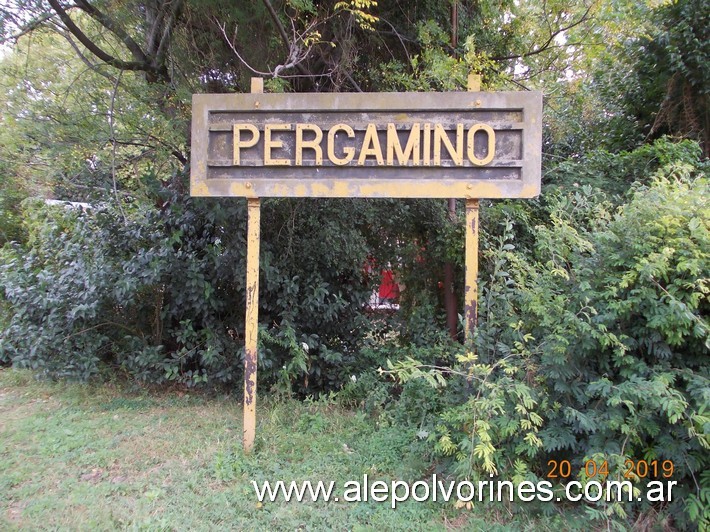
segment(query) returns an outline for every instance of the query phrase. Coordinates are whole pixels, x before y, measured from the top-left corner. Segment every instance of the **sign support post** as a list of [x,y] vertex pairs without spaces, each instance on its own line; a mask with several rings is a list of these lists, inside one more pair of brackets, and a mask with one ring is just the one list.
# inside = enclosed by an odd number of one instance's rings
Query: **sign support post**
[[[465,261],[465,291],[464,298],[465,320],[465,342],[471,342],[477,325],[478,311],[477,307],[478,295],[478,270],[479,236],[478,224],[479,220],[479,199],[467,198],[465,206],[466,220]],[[469,74],[467,88],[469,92],[480,92],[481,76]]]
[[[248,453],[252,450],[255,438],[256,417],[258,346],[259,277],[260,233],[260,198],[248,198],[246,278],[245,348],[244,371],[243,439],[244,452]],[[263,78],[251,78],[251,93],[263,93]]]
[[474,332],[477,325],[478,309],[477,310],[478,290],[478,280],[479,224],[479,199],[466,199],[466,228],[465,251],[465,338],[466,342],[472,341]]
[[260,225],[260,198],[248,198],[247,258],[246,269],[246,299],[245,332],[244,385],[243,439],[245,452],[250,452],[253,447],[255,436],[255,430],[257,374],[259,279]]

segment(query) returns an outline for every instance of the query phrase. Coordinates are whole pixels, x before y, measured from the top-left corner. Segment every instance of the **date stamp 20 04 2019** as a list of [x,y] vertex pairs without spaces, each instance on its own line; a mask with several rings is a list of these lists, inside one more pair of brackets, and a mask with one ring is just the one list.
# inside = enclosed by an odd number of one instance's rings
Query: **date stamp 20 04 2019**
[[[607,501],[616,500],[644,500],[633,487],[633,482],[645,482],[645,497],[648,502],[671,502],[673,495],[673,487],[677,486],[678,482],[670,479],[675,471],[675,466],[672,460],[638,460],[626,459],[621,472],[624,480],[607,481],[610,475],[609,464],[607,460],[586,460],[579,473],[588,479],[584,484],[570,478],[573,474],[573,467],[570,461],[565,459],[559,460],[548,460],[548,470],[546,476],[551,481],[557,480],[563,484],[568,500],[579,501],[583,497],[591,501],[597,501],[604,497],[606,492]],[[585,493],[574,494],[570,491],[572,487]],[[592,487],[596,487],[596,495],[593,491]],[[612,492],[616,493],[615,497]]]
[[[672,460],[635,460],[627,459],[624,463],[623,478],[631,480],[636,480],[650,478],[671,478],[675,470],[674,464]],[[547,479],[566,479],[572,476],[573,470],[571,462],[565,459],[561,460],[548,460],[548,464],[549,469],[546,475]],[[604,480],[609,474],[609,466],[607,461],[587,460],[584,464],[583,469],[585,476],[589,479],[600,477]]]

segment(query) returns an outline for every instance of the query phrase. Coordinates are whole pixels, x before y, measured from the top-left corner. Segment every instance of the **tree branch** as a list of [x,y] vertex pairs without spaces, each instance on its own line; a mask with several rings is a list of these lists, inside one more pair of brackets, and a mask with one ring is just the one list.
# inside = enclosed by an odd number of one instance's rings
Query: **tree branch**
[[156,66],[163,65],[165,56],[167,49],[167,45],[170,40],[175,23],[183,4],[183,0],[173,0],[170,13],[163,29],[163,34],[154,59],[154,63]]
[[[88,2],[84,0],[76,0],[76,5],[110,31],[120,39],[131,53],[136,62],[140,62],[146,64],[150,64],[146,55],[140,47],[123,28],[102,12],[93,6]],[[50,0],[50,4],[54,3]]]
[[162,9],[153,10],[152,6],[146,5],[146,13],[145,17],[147,22],[151,24],[150,30],[146,39],[146,53],[150,55],[154,55],[157,48],[156,42],[162,26],[166,11]]
[[47,0],[57,14],[65,26],[91,53],[104,62],[121,70],[141,71],[159,74],[153,66],[144,61],[124,61],[114,57],[107,53],[86,36],[83,32],[73,21],[61,5],[58,0]]
[[[240,61],[244,65],[255,74],[262,76],[273,76],[273,72],[262,72],[257,70],[250,65],[241,55],[237,49],[235,43],[236,38],[233,40],[229,38],[226,32],[226,24],[222,23],[222,25],[215,17],[215,22],[222,34],[227,44],[232,51],[237,57]],[[236,28],[235,30],[235,38],[236,36]]]
[[56,13],[46,13],[31,21],[22,27],[18,32],[14,34],[4,38],[0,38],[0,44],[3,44],[9,41],[16,41],[21,37],[33,31],[56,15]]
[[295,67],[301,70],[302,66],[301,62],[305,60],[309,53],[308,49],[303,55],[299,46],[295,45],[290,49],[290,53],[286,64],[276,66],[274,70],[266,72],[257,70],[248,63],[242,56],[237,49],[235,44],[237,28],[235,28],[234,36],[231,40],[226,33],[226,24],[220,22],[215,17],[214,22],[220,30],[226,43],[242,64],[255,74],[262,76],[287,78],[308,77],[321,77],[331,75],[329,74],[312,74],[308,73],[301,75],[281,75],[280,71]]
[[579,25],[589,20],[589,14],[595,3],[591,3],[579,19],[564,27],[559,28],[555,31],[551,32],[549,37],[544,44],[536,49],[526,53],[504,56],[498,56],[489,58],[494,61],[503,61],[524,58],[540,54],[549,49],[551,44],[556,37],[562,33]]
[[102,71],[97,64],[92,63],[83,53],[79,47],[67,32],[63,30],[57,29],[57,33],[66,39],[77,55],[82,62],[90,69],[100,75],[111,81],[112,83],[116,81],[116,78],[107,73]]
[[[287,50],[291,53],[293,46],[289,38],[285,28],[278,17],[278,15],[269,0],[262,0],[262,2],[268,10],[271,17]],[[305,68],[301,62],[299,62],[294,65],[303,75],[310,75],[310,72]]]
[[275,24],[283,42],[287,49],[290,50],[291,48],[291,44],[288,35],[275,10],[269,0],[262,0],[262,2],[268,10],[271,17],[274,23]]
[[171,152],[171,156],[172,154],[178,161],[184,165],[188,163],[188,160],[181,152],[176,149]]
[[406,46],[404,41],[417,42],[404,36],[399,33],[392,23],[385,19],[379,16],[379,20],[387,24],[391,28],[391,32],[380,31],[379,33],[386,34],[392,34],[396,36],[400,43],[408,60],[408,64],[411,65],[411,58],[408,50]]
[[114,195],[125,224],[127,219],[119,198],[116,173],[116,165],[117,145],[115,131],[115,103],[120,83],[122,72],[120,72],[115,82],[112,94],[109,111],[109,123],[112,148],[111,169],[113,189]]

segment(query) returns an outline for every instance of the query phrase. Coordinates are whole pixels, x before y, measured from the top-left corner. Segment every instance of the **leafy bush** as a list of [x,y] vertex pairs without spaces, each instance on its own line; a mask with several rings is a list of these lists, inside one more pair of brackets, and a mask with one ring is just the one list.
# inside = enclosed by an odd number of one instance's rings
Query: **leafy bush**
[[710,186],[706,162],[679,159],[633,187],[628,203],[615,209],[599,191],[583,185],[566,194],[557,193],[548,200],[550,223],[536,227],[536,241],[532,256],[514,248],[512,223],[508,223],[484,253],[485,276],[481,285],[481,321],[472,351],[458,354],[457,363],[443,369],[411,359],[391,364],[390,371],[404,381],[423,376],[437,386],[446,386],[453,406],[444,409],[431,437],[439,454],[454,457],[459,475],[485,478],[491,472],[519,481],[545,477],[548,460],[571,460],[573,472],[583,471],[586,459],[607,460],[613,478],[622,473],[625,460],[671,460],[676,465],[673,477],[680,487],[669,507],[652,509],[643,504],[609,503],[605,506],[588,505],[588,514],[594,519],[625,520],[632,513],[656,511],[670,515],[678,526],[686,526],[689,516],[697,522],[707,520],[707,475],[700,475],[710,464],[710,421],[707,410],[710,399],[710,329],[707,322],[710,288]]
[[545,176],[544,181],[547,186],[542,200],[544,201],[551,192],[560,190],[567,193],[585,185],[600,189],[610,196],[616,203],[621,202],[633,183],[645,183],[658,169],[673,163],[695,164],[701,154],[700,146],[696,142],[690,141],[674,142],[664,136],[652,144],[644,145],[632,151],[623,151],[615,153],[601,149],[591,150],[584,155],[581,160],[567,159],[551,167]]
[[0,180],[5,181],[0,187],[0,246],[8,242],[20,240],[23,236],[21,226],[20,215],[18,206],[25,196],[24,192],[18,187],[14,180],[10,179],[4,175],[2,165],[0,165]]
[[[238,381],[242,372],[246,241],[246,201],[240,200],[192,199],[180,192],[180,176],[174,177],[171,187],[154,191],[153,202],[116,203],[113,197],[85,211],[28,201],[23,205],[26,242],[5,246],[0,259],[0,287],[6,323],[0,349],[0,360],[23,367],[31,367],[51,376],[87,379],[117,370],[150,382],[176,381],[191,385]],[[358,357],[368,332],[378,327],[364,306],[378,275],[367,277],[364,268],[369,255],[379,264],[411,261],[398,243],[412,240],[411,234],[426,244],[441,224],[448,224],[444,202],[409,202],[349,200],[271,200],[263,203],[260,294],[260,380],[269,389],[301,396],[340,388],[351,376],[362,371]],[[419,314],[418,344],[426,344],[438,331],[436,321]],[[432,260],[429,271],[439,263]]]

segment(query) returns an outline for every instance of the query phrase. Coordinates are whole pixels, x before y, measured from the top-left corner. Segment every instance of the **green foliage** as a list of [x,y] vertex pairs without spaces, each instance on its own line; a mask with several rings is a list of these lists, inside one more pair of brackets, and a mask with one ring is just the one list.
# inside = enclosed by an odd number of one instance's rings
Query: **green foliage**
[[[663,142],[625,158],[632,170],[638,158],[664,160],[665,164],[651,176],[634,185],[626,203],[616,208],[588,185],[549,196],[548,224],[537,226],[533,254],[515,249],[510,222],[500,236],[488,241],[480,301],[481,321],[471,353],[459,355],[456,363],[439,368],[412,358],[392,364],[391,371],[403,381],[418,377],[451,391],[432,439],[438,453],[455,458],[458,474],[474,479],[494,472],[518,480],[545,476],[548,459],[569,459],[577,472],[589,458],[608,460],[611,475],[621,474],[625,459],[672,460],[680,491],[664,512],[680,524],[703,519],[707,477],[701,475],[709,466],[710,432],[707,408],[710,403],[710,329],[708,325],[710,284],[710,193],[706,162],[699,160],[699,151],[680,147],[672,149]],[[615,521],[649,510],[649,506],[610,502],[608,507],[590,507],[590,516]],[[591,170],[583,160],[579,167],[580,177]]]
[[377,1],[371,0],[349,0],[348,2],[344,1],[336,2],[333,8],[335,12],[342,10],[352,14],[360,27],[366,30],[374,31],[373,25],[378,21],[378,17],[367,11],[377,6]]
[[600,147],[611,151],[632,150],[649,140],[668,135],[698,141],[706,158],[710,152],[710,126],[708,110],[708,88],[710,80],[710,10],[704,0],[675,0],[671,2],[653,2],[609,3],[601,7],[601,19],[608,19],[602,32],[606,45],[588,54],[587,75],[576,77],[571,82],[553,87],[548,98],[548,154],[561,157],[577,156]]
[[182,115],[185,111],[175,96],[167,97],[158,89],[131,73],[114,76],[101,67],[88,68],[71,48],[64,48],[65,39],[50,33],[42,33],[20,42],[0,63],[0,175],[9,177],[0,187],[22,192],[22,197],[37,196],[85,202],[106,201],[110,191],[116,199],[137,198],[143,199],[167,177],[183,167],[187,128]]
[[544,176],[543,182],[547,185],[542,201],[553,203],[560,200],[556,195],[550,200],[549,195],[560,192],[564,195],[570,195],[582,187],[588,186],[601,191],[616,203],[621,202],[634,184],[648,183],[652,175],[660,168],[673,163],[694,165],[702,154],[697,143],[692,141],[674,142],[665,136],[651,144],[645,145],[631,151],[612,152],[600,149],[590,150],[583,156],[578,159],[568,159],[551,166]]
[[[176,381],[189,385],[230,383],[240,377],[242,369],[244,302],[245,226],[245,203],[238,201],[197,200],[158,191],[153,199],[161,208],[145,203],[107,203],[84,210],[27,202],[23,208],[27,241],[4,248],[0,282],[8,322],[0,348],[2,360],[20,367],[30,367],[53,377],[65,376],[85,380],[119,370],[148,382]],[[405,208],[391,212],[392,202],[277,200],[264,203],[260,311],[260,377],[264,385],[284,394],[302,396],[340,388],[352,376],[362,372],[358,356],[369,330],[376,327],[364,306],[379,275],[367,279],[364,270],[368,255],[381,265],[394,259],[400,248],[380,238],[388,224],[399,225],[401,238],[418,227],[416,211]],[[440,334],[436,322],[419,313],[415,341],[421,346]],[[433,235],[442,216],[436,216],[419,236]]]
[[639,61],[637,69],[638,76],[650,85],[654,80],[648,80],[646,68],[651,60],[662,66],[662,77],[654,81],[661,91],[662,101],[657,100],[658,109],[652,129],[652,134],[666,133],[677,134],[698,140],[704,147],[706,157],[710,152],[710,125],[708,101],[710,82],[710,10],[705,2],[697,0],[680,0],[661,6],[653,14],[660,30],[646,43],[650,53]]
[[692,493],[688,495],[686,505],[690,521],[699,525],[700,529],[706,529],[710,524],[710,470],[706,470],[699,475],[699,483],[700,487],[697,493]]
[[[464,391],[465,403],[445,410],[430,439],[435,442],[435,450],[443,456],[455,456],[457,463],[455,470],[461,476],[478,480],[507,469],[509,457],[523,455],[528,459],[536,458],[543,444],[537,433],[543,422],[540,412],[544,411],[546,404],[538,405],[537,396],[539,392],[526,384],[524,380],[526,376],[524,365],[510,364],[509,359],[530,356],[524,352],[512,353],[492,364],[481,364],[473,353],[457,356],[457,362],[461,370],[447,370],[435,367],[428,368],[411,358],[390,366],[390,371],[404,382],[422,377],[434,387],[446,386],[445,372],[466,380]],[[516,475],[513,480],[520,481],[524,478]]]
[[[144,63],[136,72],[96,58],[94,52],[55,33],[42,3],[19,0],[0,12],[0,39],[29,30],[0,61],[0,254],[0,363],[33,368],[40,373],[86,380],[123,373],[147,382],[232,386],[241,378],[244,310],[245,202],[189,199],[185,182],[191,93],[246,91],[254,71],[267,72],[266,91],[464,90],[468,73],[482,74],[484,89],[541,88],[545,91],[545,191],[540,201],[482,202],[481,229],[480,327],[466,351],[454,346],[443,329],[442,263],[454,263],[457,294],[463,293],[463,208],[452,221],[442,201],[272,200],[262,204],[259,387],[283,397],[306,397],[336,390],[341,403],[362,406],[387,430],[364,447],[383,456],[391,470],[402,454],[426,456],[425,444],[460,475],[484,478],[492,471],[519,481],[543,476],[547,459],[603,457],[618,470],[625,458],[672,459],[685,486],[675,505],[666,509],[589,504],[588,516],[619,526],[636,513],[667,512],[680,526],[707,521],[708,369],[708,223],[707,156],[708,9],[702,0],[656,3],[486,0],[456,3],[458,19],[454,26],[451,2],[410,1],[404,10],[398,2],[289,0],[269,3],[208,0],[177,2],[91,2],[115,24],[102,24],[88,10],[72,9],[70,15],[90,41],[121,58]],[[406,286],[397,316],[372,316],[364,306],[382,268],[391,268]],[[87,212],[20,201],[31,195],[92,202]],[[302,416],[292,430],[328,431],[330,418],[317,412]],[[230,456],[218,469],[245,476],[253,465]],[[701,144],[663,140],[638,147],[665,132],[699,140]],[[124,46],[131,39],[145,50],[145,58]],[[149,486],[145,495],[155,502],[165,493]]]
[[[683,461],[676,474],[689,479],[707,467],[708,432],[704,413],[708,403],[708,290],[710,243],[708,239],[707,164],[678,162],[662,167],[648,185],[637,185],[630,201],[609,218],[579,201],[555,211],[555,226],[542,230],[538,252],[540,266],[533,269],[519,261],[516,268],[527,272],[516,284],[530,293],[520,305],[533,315],[524,315],[524,322],[538,324],[529,331],[545,346],[538,373],[548,377],[554,402],[560,405],[541,434],[549,452],[565,451],[588,456],[596,452],[610,456]],[[576,223],[580,214],[595,223],[587,228]]]
[[[13,241],[18,241],[23,239],[23,235],[19,205],[25,197],[25,191],[8,176],[2,175],[0,189],[0,245]],[[3,172],[2,165],[0,165],[0,172]]]
[[422,44],[422,52],[411,57],[408,65],[395,60],[385,63],[377,73],[382,76],[376,82],[386,90],[406,91],[449,90],[464,90],[466,86],[466,78],[469,71],[468,66],[465,62],[447,53],[445,46],[449,41],[449,36],[434,20],[421,22],[417,28],[418,39]]

